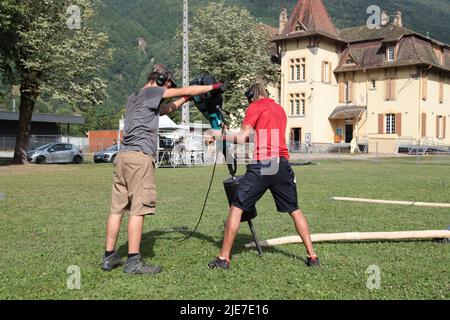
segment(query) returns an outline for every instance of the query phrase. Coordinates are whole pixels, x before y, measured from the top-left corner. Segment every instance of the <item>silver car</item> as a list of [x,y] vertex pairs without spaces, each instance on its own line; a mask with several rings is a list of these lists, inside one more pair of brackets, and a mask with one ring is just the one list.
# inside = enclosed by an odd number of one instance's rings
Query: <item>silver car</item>
[[79,164],[83,163],[84,158],[83,157],[82,151],[72,144],[57,143],[55,144],[47,144],[36,149],[31,151],[27,152],[27,157],[29,162],[38,164],[53,163],[70,163]]
[[109,163],[113,163],[115,159],[116,156],[120,150],[118,145],[114,145],[103,151],[98,152],[94,154],[94,162],[96,163],[100,163],[104,162]]

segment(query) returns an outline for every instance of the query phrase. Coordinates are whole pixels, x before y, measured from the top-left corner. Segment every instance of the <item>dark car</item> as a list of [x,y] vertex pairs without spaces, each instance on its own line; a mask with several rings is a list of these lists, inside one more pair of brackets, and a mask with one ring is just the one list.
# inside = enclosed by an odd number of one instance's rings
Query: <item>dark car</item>
[[110,147],[103,151],[98,152],[94,154],[94,162],[97,163],[113,163],[117,154],[118,154],[119,150],[119,146],[118,145],[114,145]]

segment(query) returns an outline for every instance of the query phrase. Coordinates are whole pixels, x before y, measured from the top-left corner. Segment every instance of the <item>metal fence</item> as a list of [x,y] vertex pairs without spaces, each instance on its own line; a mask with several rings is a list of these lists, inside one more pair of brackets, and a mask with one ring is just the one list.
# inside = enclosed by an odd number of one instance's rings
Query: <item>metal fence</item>
[[[69,137],[50,135],[33,135],[29,137],[28,146],[28,150],[32,150],[43,145],[53,143],[69,143],[74,145],[84,152],[88,150],[89,144],[87,138],[77,137]],[[5,151],[14,151],[16,143],[16,136],[0,136],[0,150]]]

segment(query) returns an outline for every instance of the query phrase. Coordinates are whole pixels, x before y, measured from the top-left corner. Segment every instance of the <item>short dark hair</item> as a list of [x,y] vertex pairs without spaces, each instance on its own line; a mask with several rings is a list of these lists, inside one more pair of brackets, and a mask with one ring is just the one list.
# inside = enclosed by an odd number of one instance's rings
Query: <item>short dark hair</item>
[[153,81],[151,82],[156,82],[156,81],[158,78],[160,74],[158,72],[154,71],[153,71],[148,75],[147,80],[148,82]]

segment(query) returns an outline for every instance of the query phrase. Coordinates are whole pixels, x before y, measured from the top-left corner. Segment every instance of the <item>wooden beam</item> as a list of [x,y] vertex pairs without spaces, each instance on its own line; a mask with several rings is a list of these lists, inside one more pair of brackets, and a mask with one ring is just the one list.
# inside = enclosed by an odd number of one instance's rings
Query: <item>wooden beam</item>
[[[369,232],[363,233],[357,232],[326,234],[316,234],[311,236],[312,242],[328,242],[351,241],[371,241],[416,240],[445,239],[450,239],[450,230],[432,230],[430,231],[413,231],[391,232]],[[266,247],[289,244],[303,243],[302,239],[298,236],[292,236],[273,239],[259,242],[261,247]],[[252,248],[256,247],[255,243],[253,242],[245,245],[246,248]]]
[[382,204],[388,204],[397,205],[412,206],[425,207],[446,208],[450,208],[450,204],[448,203],[432,203],[420,202],[402,201],[380,200],[371,199],[357,198],[338,197],[334,197],[330,200],[336,201],[359,202],[363,203]]

